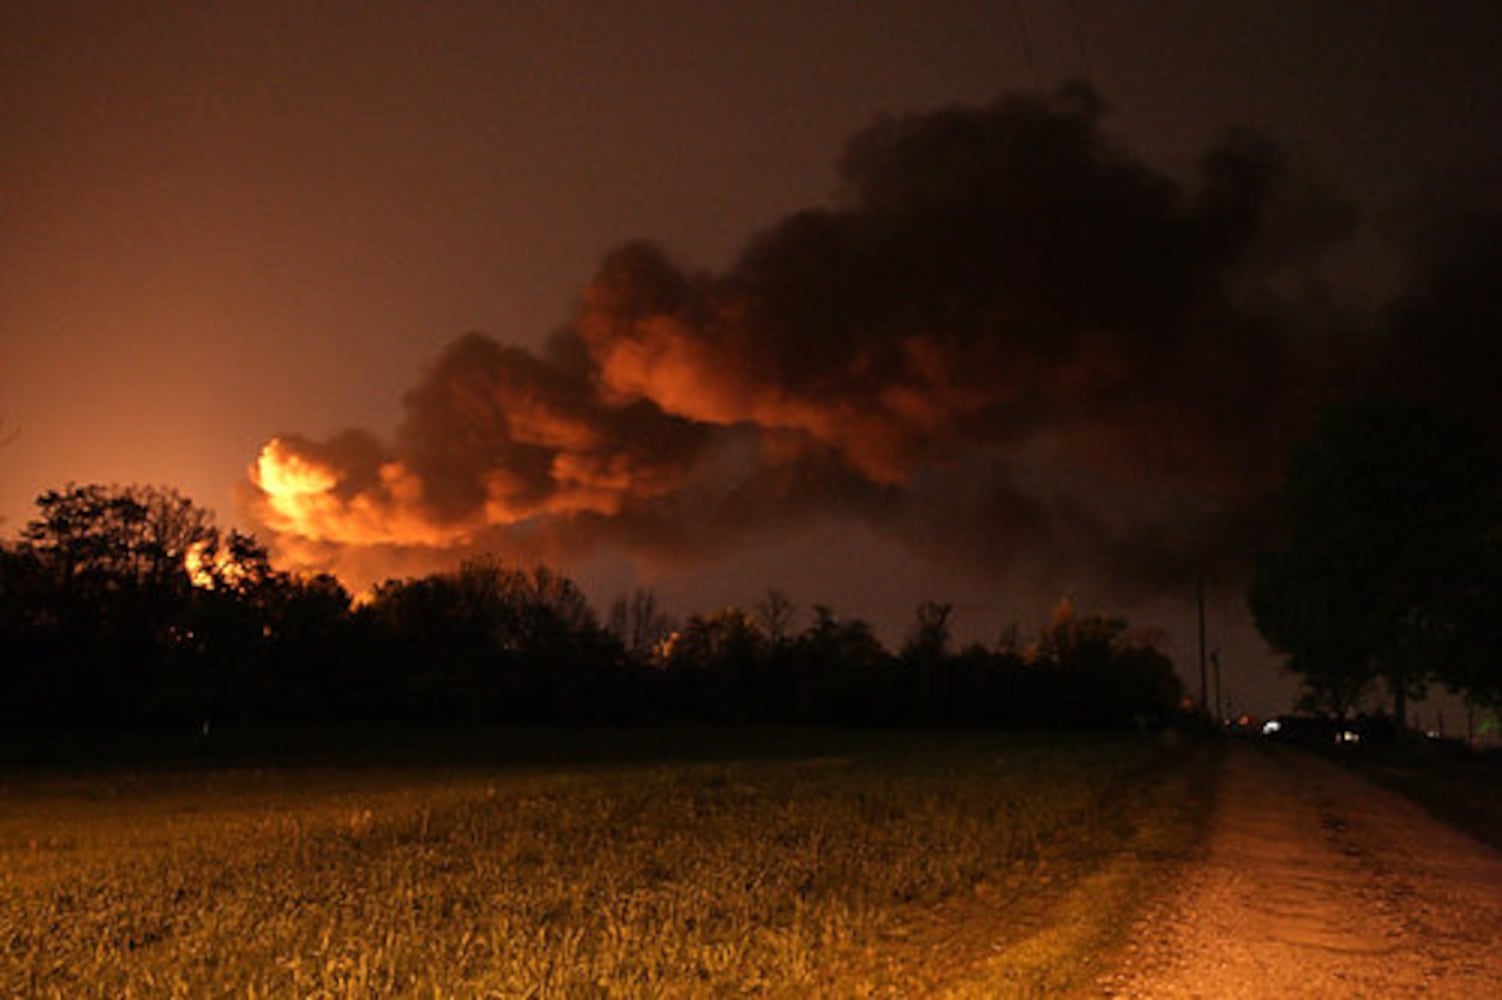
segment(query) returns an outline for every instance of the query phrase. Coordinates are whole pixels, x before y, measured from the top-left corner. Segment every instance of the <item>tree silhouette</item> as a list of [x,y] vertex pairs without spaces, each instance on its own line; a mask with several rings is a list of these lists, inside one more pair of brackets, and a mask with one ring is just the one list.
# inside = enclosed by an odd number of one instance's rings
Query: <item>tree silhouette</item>
[[858,618],[841,618],[827,605],[817,604],[813,607],[815,620],[799,638],[799,642],[813,656],[833,663],[844,664],[859,670],[867,670],[879,664],[887,655],[869,622]]
[[215,528],[210,514],[170,488],[71,485],[43,494],[21,540],[0,550],[0,731],[27,725],[180,727],[269,720],[416,719],[538,723],[652,722],[786,722],[890,726],[933,725],[1118,726],[1174,702],[1168,661],[1150,645],[1130,641],[1124,623],[1102,619],[1062,620],[1025,650],[1013,638],[994,651],[974,644],[957,656],[950,649],[951,605],[923,602],[900,658],[889,655],[868,623],[815,604],[812,624],[794,636],[792,601],[770,589],[753,614],[734,607],[694,616],[676,632],[649,590],[617,602],[606,631],[574,581],[543,566],[524,571],[492,557],[476,558],[451,571],[381,584],[359,608],[333,576],[299,576],[274,569],[267,549],[249,535]]
[[840,618],[826,605],[814,604],[812,624],[795,637],[782,656],[778,680],[783,686],[783,717],[789,721],[828,723],[870,723],[887,721],[889,696],[888,656],[868,622],[858,618]]
[[185,663],[201,650],[201,638],[195,630],[197,595],[189,565],[190,557],[216,551],[221,541],[210,514],[171,488],[154,486],[71,485],[43,493],[37,500],[38,515],[22,531],[22,548],[46,580],[31,614],[34,627],[28,656],[34,671],[46,674],[48,696],[81,719],[122,722],[148,715],[177,715],[198,696],[186,697],[182,678],[191,674]]
[[1181,685],[1170,660],[1157,647],[1158,635],[1132,629],[1124,619],[1097,614],[1080,614],[1067,598],[1055,606],[1050,624],[1042,631],[1027,656],[1034,668],[1052,674],[1053,688],[1043,698],[1051,714],[1077,725],[1110,727],[1165,719],[1182,694]]
[[1449,664],[1484,640],[1477,634],[1477,622],[1496,612],[1494,578],[1499,517],[1498,469],[1475,429],[1430,405],[1369,399],[1335,409],[1323,421],[1318,439],[1295,452],[1285,488],[1286,538],[1281,546],[1260,554],[1248,597],[1256,625],[1323,704],[1346,708],[1365,681],[1381,678],[1391,696],[1396,724],[1405,725],[1408,698],[1422,694],[1428,682],[1451,671]]
[[1502,547],[1494,535],[1481,560],[1481,568],[1474,583],[1462,595],[1458,609],[1455,639],[1439,671],[1439,679],[1454,691],[1464,693],[1470,702],[1502,716]]
[[932,721],[934,713],[936,678],[943,668],[948,653],[951,632],[950,617],[953,609],[951,604],[925,600],[916,607],[914,624],[904,644],[901,655],[903,661],[914,674],[919,717],[924,723]]
[[648,664],[675,628],[674,620],[660,605],[654,592],[650,588],[636,587],[630,595],[617,598],[610,610],[608,629],[639,664]]
[[389,581],[377,587],[364,617],[387,639],[379,656],[388,666],[387,675],[405,689],[407,710],[421,715],[538,721],[596,714],[614,693],[621,647],[598,624],[582,592],[572,580],[541,565],[526,572],[492,557],[466,561],[457,571],[408,580]]
[[761,600],[757,602],[754,609],[757,622],[773,646],[778,649],[783,646],[790,640],[792,623],[798,607],[779,588],[769,587]]

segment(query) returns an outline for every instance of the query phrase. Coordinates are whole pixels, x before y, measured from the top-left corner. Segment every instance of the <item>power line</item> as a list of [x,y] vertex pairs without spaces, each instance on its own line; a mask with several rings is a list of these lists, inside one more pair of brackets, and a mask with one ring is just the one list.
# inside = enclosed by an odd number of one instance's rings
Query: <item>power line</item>
[[1084,76],[1088,79],[1093,79],[1093,74],[1085,41],[1083,25],[1080,17],[1076,0],[1068,0],[1068,7],[1073,27],[1079,57]]
[[1025,16],[1021,4],[1020,0],[1013,0],[1014,15],[1018,25],[1022,48],[1032,76],[1035,88],[1042,90],[1041,78],[1033,50]]

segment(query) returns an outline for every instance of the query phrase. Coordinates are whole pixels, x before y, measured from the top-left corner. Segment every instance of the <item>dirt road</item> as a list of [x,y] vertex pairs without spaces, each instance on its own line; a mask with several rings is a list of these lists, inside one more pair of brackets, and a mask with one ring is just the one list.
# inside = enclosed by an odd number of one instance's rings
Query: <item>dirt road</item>
[[1187,872],[1183,889],[1145,918],[1135,934],[1124,966],[1100,984],[1105,996],[1153,998],[1332,997],[1502,997],[1502,855],[1436,821],[1410,803],[1326,761],[1291,750],[1237,744],[1227,759],[1206,856]]

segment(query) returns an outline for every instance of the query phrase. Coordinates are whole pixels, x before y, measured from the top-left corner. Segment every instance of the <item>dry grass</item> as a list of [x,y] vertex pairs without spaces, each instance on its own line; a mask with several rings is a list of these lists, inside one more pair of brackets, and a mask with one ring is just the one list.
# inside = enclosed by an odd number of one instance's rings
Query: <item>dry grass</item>
[[1171,859],[1191,842],[1205,756],[1149,740],[1083,741],[975,735],[830,734],[826,754],[795,759],[471,770],[253,770],[9,780],[0,790],[0,995],[80,997],[177,996],[829,996],[1026,993],[1078,985],[1139,900],[1153,859]]

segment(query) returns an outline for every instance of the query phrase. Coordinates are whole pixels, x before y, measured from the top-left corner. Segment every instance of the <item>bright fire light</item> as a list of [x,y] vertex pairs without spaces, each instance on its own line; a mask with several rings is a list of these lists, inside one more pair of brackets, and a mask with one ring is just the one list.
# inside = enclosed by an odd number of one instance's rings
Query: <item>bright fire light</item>
[[277,532],[294,535],[310,541],[362,545],[398,544],[443,547],[465,541],[476,526],[470,523],[440,523],[433,520],[424,507],[423,484],[401,461],[386,462],[377,469],[378,483],[346,496],[340,489],[342,477],[336,466],[300,452],[285,440],[274,437],[263,447],[251,472],[253,481],[265,498],[264,514],[268,527]]
[[263,448],[258,458],[256,468],[256,483],[269,497],[286,501],[329,491],[337,484],[337,476],[331,469],[310,460],[292,450],[280,438],[273,438]]
[[244,580],[245,569],[236,562],[228,551],[211,546],[209,542],[198,542],[191,546],[184,556],[183,565],[192,585],[203,590],[214,590],[222,583],[235,584]]
[[213,566],[210,560],[206,557],[207,543],[199,542],[189,548],[184,557],[184,568],[188,575],[192,585],[201,589],[213,589],[215,585],[215,579],[212,571]]

